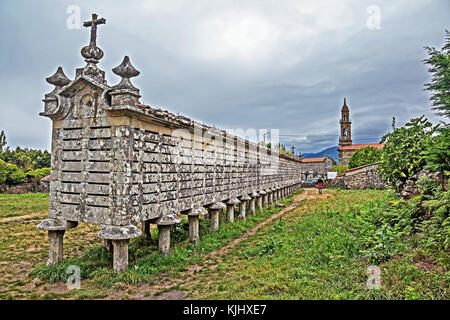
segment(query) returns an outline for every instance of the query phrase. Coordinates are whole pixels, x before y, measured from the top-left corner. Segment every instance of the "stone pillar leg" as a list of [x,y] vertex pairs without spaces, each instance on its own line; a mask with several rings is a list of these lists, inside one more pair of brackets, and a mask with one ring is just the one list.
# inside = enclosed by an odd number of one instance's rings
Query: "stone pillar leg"
[[239,205],[239,219],[244,220],[246,219],[246,201],[241,201],[241,203]]
[[214,231],[218,230],[219,226],[219,215],[226,207],[225,203],[220,202],[216,202],[209,206],[209,210],[208,210],[210,217],[210,231]]
[[197,215],[193,216],[188,216],[189,228],[189,242],[194,244],[198,244],[199,240],[199,216]]
[[228,222],[233,223],[234,221],[234,211],[235,205],[233,204],[227,204],[226,212],[227,216],[227,218]]
[[55,263],[59,263],[63,261],[63,238],[65,231],[66,230],[50,230],[48,231],[49,241],[49,257],[47,261],[47,265]]
[[150,223],[150,221],[146,220],[141,222],[141,227],[142,235],[143,239],[150,240],[151,240]]
[[171,225],[158,225],[158,250],[161,254],[165,255],[169,255],[170,253],[170,233]]
[[248,194],[243,194],[240,198],[241,203],[239,205],[239,219],[244,220],[246,219],[246,216],[247,202],[251,200],[251,197],[248,196]]
[[256,197],[252,197],[250,201],[249,211],[249,215],[254,215],[255,213],[255,207]]
[[256,207],[256,211],[261,211],[262,207],[262,197],[260,194],[257,198],[256,196],[256,204],[255,202]]
[[108,239],[103,239],[103,246],[108,253],[113,253],[113,247],[112,240]]
[[113,248],[113,268],[116,273],[120,273],[127,270],[128,268],[128,251],[129,239],[123,239],[119,240],[112,240]]
[[219,209],[211,209],[209,210],[210,218],[210,230],[213,231],[217,231],[219,227]]
[[[128,251],[129,239],[141,236],[142,232],[136,225],[117,226],[111,225],[101,225],[99,234],[97,235],[104,240],[104,245],[105,247],[109,246],[113,253],[113,268],[116,273],[120,273],[128,269]],[[112,243],[112,248],[110,247]]]

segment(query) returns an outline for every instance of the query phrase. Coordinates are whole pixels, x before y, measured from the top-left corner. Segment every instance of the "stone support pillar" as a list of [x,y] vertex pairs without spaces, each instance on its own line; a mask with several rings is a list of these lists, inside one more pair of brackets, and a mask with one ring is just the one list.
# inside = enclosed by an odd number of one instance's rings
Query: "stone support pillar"
[[249,215],[254,215],[256,211],[256,200],[259,195],[257,192],[252,192],[250,196],[251,197],[249,209]]
[[258,193],[262,195],[262,208],[265,208],[267,205],[267,192],[264,190],[263,190]]
[[44,220],[36,226],[39,229],[48,231],[49,243],[49,256],[46,265],[63,262],[63,239],[65,232],[65,230],[76,227],[78,223],[73,221],[69,221],[56,219],[50,218]]
[[207,210],[203,207],[199,206],[187,211],[188,216],[189,228],[189,242],[194,244],[198,244],[200,240],[199,235],[199,218],[200,216],[204,216],[207,214]]
[[210,221],[210,230],[213,231],[217,231],[219,227],[219,217],[220,211],[227,207],[226,206],[224,203],[220,202],[216,202],[209,206],[208,211],[209,211]]
[[234,215],[235,205],[239,204],[241,202],[236,198],[231,198],[225,202],[226,204],[226,210],[227,218],[228,222],[234,222]]
[[171,226],[181,222],[181,220],[175,213],[169,213],[171,214],[166,214],[157,219],[156,223],[158,227],[158,250],[161,254],[166,255],[170,255],[170,234]]
[[[99,234],[97,235],[104,240],[104,244],[112,243],[113,261],[113,268],[116,273],[120,273],[128,269],[128,251],[129,239],[137,237],[142,235],[141,230],[137,226],[133,225],[123,226],[101,225]],[[111,250],[111,247],[108,248]]]
[[251,198],[246,194],[245,194],[240,197],[240,201],[241,201],[239,205],[239,219],[244,220],[246,219],[246,208],[247,200],[248,202]]
[[120,273],[127,270],[128,268],[128,251],[129,239],[122,239],[120,240],[110,240],[112,241],[113,251],[113,268],[116,273]]

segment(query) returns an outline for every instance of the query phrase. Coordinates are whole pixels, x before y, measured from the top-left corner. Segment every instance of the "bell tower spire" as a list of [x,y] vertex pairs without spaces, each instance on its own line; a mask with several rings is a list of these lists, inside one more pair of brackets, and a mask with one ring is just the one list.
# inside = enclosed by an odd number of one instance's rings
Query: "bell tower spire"
[[346,98],[344,98],[344,103],[341,110],[340,129],[339,147],[352,144],[351,135],[351,123],[349,115],[349,109],[346,103]]

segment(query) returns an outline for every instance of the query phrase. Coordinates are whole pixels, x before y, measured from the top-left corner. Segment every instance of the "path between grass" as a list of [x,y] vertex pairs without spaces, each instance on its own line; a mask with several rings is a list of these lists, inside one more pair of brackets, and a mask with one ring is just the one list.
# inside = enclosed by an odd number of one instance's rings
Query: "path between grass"
[[[207,254],[202,261],[202,266],[197,264],[189,266],[186,271],[182,272],[179,278],[175,278],[163,277],[161,281],[153,285],[145,284],[141,285],[132,290],[132,294],[127,297],[131,299],[162,300],[183,299],[187,296],[185,292],[175,289],[186,283],[193,281],[194,275],[204,268],[208,268],[213,270],[223,261],[223,257],[229,253],[236,245],[254,235],[263,227],[269,224],[295,209],[303,201],[317,199],[325,199],[330,197],[334,197],[335,190],[324,190],[324,193],[318,194],[317,189],[313,188],[305,188],[302,193],[294,197],[292,204],[257,225],[242,235],[221,248]],[[105,299],[122,299],[125,292],[116,292]]]

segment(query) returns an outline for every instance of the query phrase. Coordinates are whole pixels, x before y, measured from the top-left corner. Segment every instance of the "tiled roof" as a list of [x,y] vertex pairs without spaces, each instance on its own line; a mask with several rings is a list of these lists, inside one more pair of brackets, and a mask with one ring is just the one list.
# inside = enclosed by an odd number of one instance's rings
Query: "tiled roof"
[[354,144],[340,147],[341,150],[355,150],[360,149],[366,147],[374,147],[380,149],[382,149],[384,146],[384,144],[374,143],[370,144]]
[[302,159],[303,164],[304,163],[308,163],[321,162],[326,161],[324,160],[328,158],[326,157],[320,157],[318,158],[308,158]]

